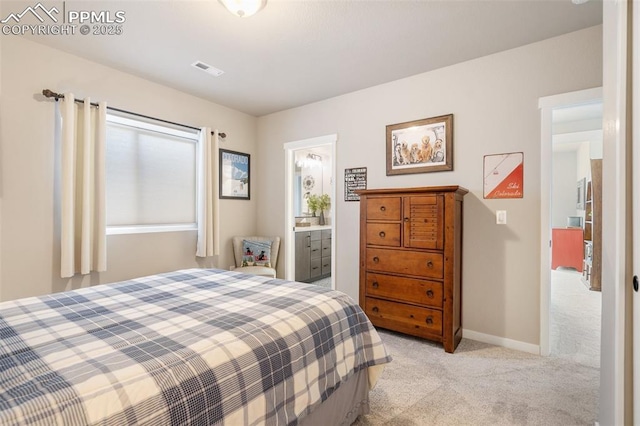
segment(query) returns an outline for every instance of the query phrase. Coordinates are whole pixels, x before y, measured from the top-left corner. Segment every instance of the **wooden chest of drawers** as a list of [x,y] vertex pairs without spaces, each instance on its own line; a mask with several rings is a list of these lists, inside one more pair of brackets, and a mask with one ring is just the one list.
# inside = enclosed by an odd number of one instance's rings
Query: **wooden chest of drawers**
[[372,322],[376,326],[441,342],[447,352],[453,352],[462,338],[461,298],[462,282],[461,276],[462,262],[462,228],[463,196],[469,191],[457,186],[367,190],[358,191],[361,197],[360,252],[360,287],[359,302]]

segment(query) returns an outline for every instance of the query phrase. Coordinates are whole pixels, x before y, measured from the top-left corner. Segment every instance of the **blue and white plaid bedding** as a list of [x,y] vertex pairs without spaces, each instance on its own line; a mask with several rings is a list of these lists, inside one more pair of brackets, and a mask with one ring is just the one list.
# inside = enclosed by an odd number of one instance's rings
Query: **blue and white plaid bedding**
[[216,270],[191,269],[73,291],[0,303],[0,425],[99,425],[143,424],[152,425],[215,424],[241,425],[260,424],[295,424],[329,396],[345,380],[361,369],[388,362],[390,358],[375,330],[359,307],[346,295],[316,286]]

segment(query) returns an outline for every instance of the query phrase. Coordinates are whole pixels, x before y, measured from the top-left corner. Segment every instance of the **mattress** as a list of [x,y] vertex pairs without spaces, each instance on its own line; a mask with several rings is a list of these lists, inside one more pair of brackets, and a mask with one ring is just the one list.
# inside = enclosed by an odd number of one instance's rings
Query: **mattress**
[[312,285],[213,269],[189,269],[73,291],[0,303],[0,424],[93,425],[281,424],[292,425],[299,424],[351,378],[366,371],[370,388],[381,367],[391,359],[376,331],[358,305],[345,294]]

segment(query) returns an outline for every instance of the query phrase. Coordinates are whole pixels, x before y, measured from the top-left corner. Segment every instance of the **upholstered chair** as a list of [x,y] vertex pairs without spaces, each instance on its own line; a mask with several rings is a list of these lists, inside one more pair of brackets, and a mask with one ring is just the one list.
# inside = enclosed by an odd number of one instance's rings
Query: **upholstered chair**
[[[280,241],[279,237],[240,236],[239,236],[233,237],[233,244],[235,263],[235,271],[243,273],[271,277],[276,279],[276,270]],[[265,255],[269,250],[263,250],[270,246],[270,253]]]

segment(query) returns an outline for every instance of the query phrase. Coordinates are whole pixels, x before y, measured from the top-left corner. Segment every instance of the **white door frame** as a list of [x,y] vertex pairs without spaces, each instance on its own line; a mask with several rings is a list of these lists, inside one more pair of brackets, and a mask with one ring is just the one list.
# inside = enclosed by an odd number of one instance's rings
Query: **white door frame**
[[330,223],[332,231],[331,248],[331,287],[335,290],[336,240],[336,195],[336,151],[337,133],[328,135],[290,142],[285,143],[283,147],[285,156],[285,239],[284,243],[285,251],[285,280],[295,280],[295,216],[293,210],[293,197],[294,151],[301,149],[323,146],[329,146],[331,151],[332,158],[331,171],[331,186]]
[[631,377],[630,366],[627,362],[625,350],[631,343],[626,340],[631,338],[632,332],[626,328],[631,318],[627,305],[628,281],[632,275],[630,234],[629,223],[630,216],[631,172],[628,168],[630,152],[630,141],[627,135],[628,126],[627,115],[631,97],[627,79],[630,64],[629,39],[631,28],[628,20],[631,1],[603,1],[603,134],[603,261],[602,265],[603,279],[602,298],[603,302],[602,323],[599,416],[599,424],[631,424],[631,418],[625,416],[627,405],[632,403],[632,395],[626,391],[626,378]]
[[556,108],[598,102],[602,102],[602,87],[584,90],[545,97],[539,99],[539,107],[541,111],[541,168],[540,172],[541,184],[541,201],[540,228],[541,242],[540,251],[541,255],[540,268],[541,285],[540,292],[540,355],[549,357],[550,351],[550,296],[551,274],[551,194],[552,156],[552,111]]
[[[632,196],[633,226],[633,266],[632,275],[640,276],[640,195],[640,149],[640,77],[637,72],[640,68],[640,7],[634,6],[632,12],[633,51],[632,56],[632,84],[633,88],[632,99],[632,117],[631,121],[632,133],[632,149],[633,153],[632,166],[633,179],[632,184],[634,191]],[[633,330],[633,398],[633,419],[635,425],[640,425],[640,292],[634,291],[632,296],[633,310],[632,318]]]

